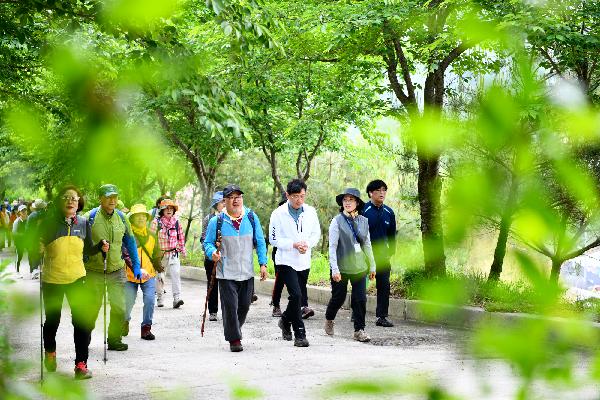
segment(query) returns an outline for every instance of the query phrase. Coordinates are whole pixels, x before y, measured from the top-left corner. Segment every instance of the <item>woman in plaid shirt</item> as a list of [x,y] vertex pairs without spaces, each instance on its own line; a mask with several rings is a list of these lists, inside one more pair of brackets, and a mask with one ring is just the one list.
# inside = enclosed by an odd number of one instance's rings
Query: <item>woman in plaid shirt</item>
[[159,247],[161,251],[162,259],[161,263],[163,267],[164,271],[159,274],[159,278],[156,283],[157,303],[157,307],[163,307],[164,281],[165,272],[169,271],[169,275],[172,283],[173,301],[173,308],[178,308],[185,303],[180,298],[181,287],[180,270],[181,268],[180,257],[185,257],[186,253],[185,244],[185,237],[182,229],[177,217],[174,216],[179,207],[170,199],[165,199],[160,203],[158,218],[153,220],[150,229],[151,233],[157,235]]

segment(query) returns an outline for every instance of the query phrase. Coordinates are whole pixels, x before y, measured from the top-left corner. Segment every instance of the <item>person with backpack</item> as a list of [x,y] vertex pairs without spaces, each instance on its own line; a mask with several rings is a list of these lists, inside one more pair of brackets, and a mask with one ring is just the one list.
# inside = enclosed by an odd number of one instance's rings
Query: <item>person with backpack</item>
[[[177,204],[172,199],[164,199],[160,204],[159,209],[158,218],[152,221],[150,228],[151,234],[157,235],[159,247],[161,251],[162,269],[166,272],[168,271],[172,284],[173,308],[177,309],[185,303],[181,298],[181,280],[180,275],[181,265],[180,258],[186,256],[185,239],[182,228],[175,214],[178,210]],[[163,297],[164,290],[164,271],[156,283],[157,307],[164,307]]]
[[204,242],[205,255],[215,261],[220,295],[225,340],[230,343],[230,351],[235,352],[243,351],[241,329],[246,319],[252,300],[254,289],[253,249],[256,248],[260,270],[261,280],[265,280],[268,276],[266,264],[267,263],[266,244],[260,222],[257,215],[243,205],[243,192],[238,185],[230,184],[223,189],[223,196],[225,200],[225,209],[218,215],[211,218],[208,225]]
[[[92,238],[94,242],[105,239],[109,242],[109,250],[106,254],[106,259],[100,254],[90,257],[85,264],[87,275],[87,281],[95,299],[89,313],[94,323],[102,306],[105,290],[110,304],[110,322],[108,328],[108,350],[123,351],[128,350],[128,345],[122,342],[122,333],[125,317],[125,284],[126,280],[125,263],[122,257],[122,247],[125,247],[131,259],[133,276],[137,280],[142,279],[136,242],[129,223],[123,213],[117,209],[119,192],[117,186],[110,184],[105,184],[99,188],[100,206],[93,209],[86,214],[91,226]],[[106,272],[104,272],[104,265],[106,261]]]
[[365,206],[361,214],[367,218],[369,223],[370,238],[373,245],[373,249],[377,267],[376,278],[377,299],[376,316],[376,325],[384,327],[394,327],[393,323],[388,318],[390,290],[391,258],[395,253],[396,245],[396,221],[394,211],[384,203],[387,192],[387,186],[384,181],[378,179],[372,181],[368,184],[366,189],[370,200]]
[[272,212],[269,227],[269,240],[272,246],[277,248],[275,259],[279,276],[287,288],[289,296],[287,308],[282,314],[279,324],[284,340],[292,340],[292,327],[295,335],[294,347],[308,347],[309,343],[306,337],[305,328],[302,319],[302,309],[308,307],[306,286],[310,270],[311,250],[319,241],[321,233],[318,217],[315,209],[305,203],[305,199],[307,187],[305,182],[297,178],[288,183],[286,193],[288,201]]
[[340,213],[332,219],[329,228],[329,259],[331,271],[331,279],[332,295],[326,310],[325,332],[330,336],[334,334],[334,318],[346,299],[348,283],[350,281],[352,287],[351,300],[351,306],[354,317],[354,340],[365,342],[370,341],[370,337],[364,332],[366,311],[366,275],[371,280],[375,279],[376,266],[370,240],[368,219],[358,213],[364,208],[364,203],[360,197],[360,191],[355,188],[347,188],[344,192],[336,196],[336,201],[340,208]]
[[19,275],[20,272],[20,265],[24,255],[26,246],[25,239],[26,232],[27,210],[27,206],[23,205],[19,205],[17,209],[17,218],[13,224],[13,240],[15,245],[17,256],[16,270]]
[[[223,197],[223,191],[214,192],[211,202],[211,208],[208,214],[203,220],[202,225],[201,243],[204,243],[206,236],[206,232],[210,219],[222,212],[225,205]],[[208,300],[209,321],[217,321],[218,303],[218,285],[214,284]],[[205,254],[204,265],[207,278],[207,291],[209,290],[212,276],[215,265],[214,261]]]
[[75,379],[90,379],[92,375],[87,366],[89,347],[93,322],[89,317],[89,306],[92,301],[86,282],[87,273],[84,264],[84,257],[108,251],[109,243],[103,240],[93,241],[89,221],[84,217],[76,214],[84,208],[83,194],[74,186],[67,186],[58,192],[57,201],[41,221],[39,229],[39,238],[44,250],[44,260],[41,278],[41,286],[45,316],[45,321],[43,325],[44,364],[49,373],[57,370],[56,347],[56,335],[60,321],[63,301],[65,296],[71,310],[75,351]]
[[[160,249],[159,249],[156,236],[150,234],[147,225],[151,215],[143,204],[136,204],[132,206],[128,217],[131,224],[132,231],[136,241],[142,276],[140,280],[136,279],[133,274],[131,268],[127,268],[126,273],[127,277],[127,281],[125,285],[126,295],[126,302],[125,321],[123,329],[123,336],[127,336],[129,332],[129,322],[131,319],[131,313],[137,296],[138,286],[142,292],[143,298],[143,319],[141,325],[141,338],[145,340],[154,340],[156,336],[151,332],[152,320],[154,311],[155,301],[156,270],[154,266],[160,262]],[[129,254],[125,252],[125,263],[131,265]]]

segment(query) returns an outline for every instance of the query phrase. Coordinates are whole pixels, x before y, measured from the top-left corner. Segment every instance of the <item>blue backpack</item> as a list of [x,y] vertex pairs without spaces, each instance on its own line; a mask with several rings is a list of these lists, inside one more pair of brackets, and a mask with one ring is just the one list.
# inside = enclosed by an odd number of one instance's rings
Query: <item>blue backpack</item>
[[[217,219],[216,234],[216,238],[215,242],[217,242],[221,241],[221,234],[224,217],[224,213],[222,212],[218,215]],[[257,246],[257,242],[255,234],[255,223],[254,212],[250,209],[248,209],[248,218],[252,226],[253,234],[253,247],[256,248]]]

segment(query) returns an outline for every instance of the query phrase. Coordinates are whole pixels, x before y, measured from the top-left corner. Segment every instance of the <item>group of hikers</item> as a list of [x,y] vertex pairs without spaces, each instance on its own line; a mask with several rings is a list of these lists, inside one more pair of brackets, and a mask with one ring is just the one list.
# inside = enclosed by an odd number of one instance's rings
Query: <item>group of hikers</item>
[[[177,216],[178,206],[174,199],[164,196],[158,199],[153,209],[149,211],[144,204],[134,204],[125,214],[116,185],[106,184],[98,189],[99,206],[83,214],[84,198],[78,187],[66,186],[60,190],[55,202],[44,212],[36,230],[38,249],[33,258],[41,260],[40,282],[45,318],[43,329],[44,365],[48,371],[56,371],[56,337],[64,296],[71,307],[75,347],[75,379],[86,379],[92,377],[87,365],[89,344],[102,304],[110,303],[110,321],[105,345],[108,350],[123,351],[129,347],[121,339],[129,334],[129,323],[139,287],[143,296],[141,339],[154,340],[156,336],[151,332],[154,308],[164,306],[165,273],[169,272],[174,308],[180,308],[184,303],[181,297],[181,258],[186,256],[185,238]],[[283,339],[299,347],[309,347],[303,320],[316,314],[308,305],[307,284],[311,263],[311,251],[320,240],[321,230],[316,210],[305,202],[308,187],[303,180],[293,179],[287,185],[285,197],[271,215],[266,240],[258,216],[244,205],[244,193],[238,185],[230,184],[213,195],[210,212],[203,220],[202,235],[207,281],[207,301],[210,321],[217,321],[219,299],[225,339],[233,352],[242,351],[242,329],[252,302],[257,299],[254,293],[254,251],[257,255],[261,280],[267,279],[267,239],[273,248],[272,257],[275,267],[275,281],[272,299],[272,317],[277,317]],[[351,302],[355,341],[370,342],[365,330],[367,279],[376,281],[377,295],[376,326],[393,327],[388,317],[390,289],[390,259],[395,253],[396,222],[393,210],[384,204],[388,186],[380,179],[367,184],[368,203],[363,202],[359,189],[349,187],[335,197],[340,212],[331,220],[329,228],[329,255],[331,286],[331,297],[325,313],[324,331],[328,335],[334,335],[334,321],[347,296],[348,281],[352,285]],[[287,307],[281,312],[280,299],[284,285],[289,293]]]

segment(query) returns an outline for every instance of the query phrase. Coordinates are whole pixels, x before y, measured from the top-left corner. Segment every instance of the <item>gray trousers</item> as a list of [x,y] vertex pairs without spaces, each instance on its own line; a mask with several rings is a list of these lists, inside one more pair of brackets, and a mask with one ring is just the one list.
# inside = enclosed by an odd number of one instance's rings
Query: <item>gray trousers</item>
[[[108,342],[116,342],[121,341],[123,324],[125,320],[125,284],[126,280],[124,268],[119,269],[119,270],[106,274],[106,281],[107,301],[110,306],[110,317],[108,329]],[[101,310],[103,305],[104,285],[104,272],[87,271],[86,282],[94,300],[89,310],[90,317],[95,323]]]
[[225,340],[229,341],[242,340],[241,328],[245,322],[247,314],[249,310],[254,290],[254,277],[244,281],[237,281],[220,279],[218,280]]

